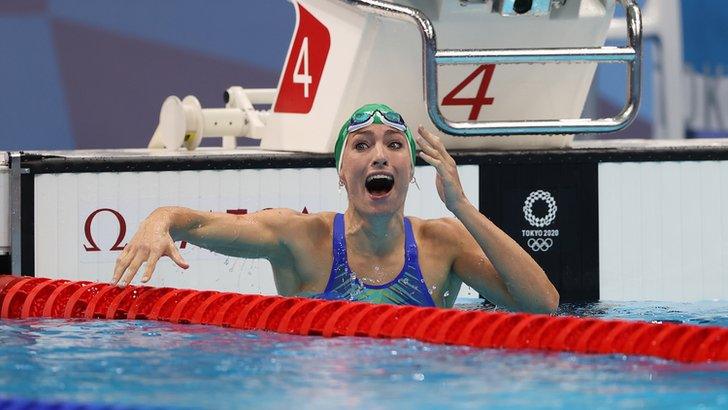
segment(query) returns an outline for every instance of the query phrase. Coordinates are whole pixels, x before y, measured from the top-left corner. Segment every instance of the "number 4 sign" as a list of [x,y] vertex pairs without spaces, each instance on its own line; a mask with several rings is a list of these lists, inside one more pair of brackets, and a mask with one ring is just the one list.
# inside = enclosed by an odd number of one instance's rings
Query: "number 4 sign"
[[[304,88],[304,98],[309,98],[309,86],[312,82],[312,77],[309,73],[308,38],[309,37],[304,37],[293,73],[293,83],[303,84]],[[303,68],[303,72],[301,72],[301,68]]]
[[299,113],[307,113],[311,110],[321,78],[330,46],[330,35],[327,28],[300,4],[296,2],[298,21],[296,33],[291,47],[288,54],[284,72],[280,82],[278,95],[274,107],[274,112]]
[[[469,115],[468,120],[473,121],[477,120],[483,105],[492,105],[494,102],[494,98],[486,96],[495,68],[494,63],[480,66],[459,84],[449,93],[445,96],[442,102],[442,106],[471,106],[471,110]],[[456,97],[463,89],[477,78],[482,72],[482,78],[475,97],[470,98]]]

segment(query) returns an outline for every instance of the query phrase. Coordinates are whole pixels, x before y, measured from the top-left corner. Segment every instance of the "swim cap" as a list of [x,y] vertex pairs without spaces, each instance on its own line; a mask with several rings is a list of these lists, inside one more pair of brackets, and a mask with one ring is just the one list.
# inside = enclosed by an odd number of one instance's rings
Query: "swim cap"
[[[339,173],[341,167],[343,151],[349,134],[348,130],[353,118],[365,114],[373,117],[373,123],[380,124],[384,124],[388,120],[381,118],[388,113],[392,113],[397,115],[401,118],[399,114],[387,105],[375,103],[376,104],[367,104],[354,111],[350,117],[344,122],[339,132],[334,151],[336,166]],[[414,169],[416,154],[416,146],[415,141],[409,128],[405,126],[404,134],[409,144],[412,164]],[[403,120],[401,125],[404,125]]]

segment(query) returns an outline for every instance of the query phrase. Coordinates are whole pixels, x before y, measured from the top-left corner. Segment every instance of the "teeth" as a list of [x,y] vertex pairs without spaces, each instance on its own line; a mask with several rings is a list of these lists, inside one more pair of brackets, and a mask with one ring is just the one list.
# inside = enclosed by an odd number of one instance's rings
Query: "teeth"
[[393,180],[393,177],[388,175],[378,174],[376,175],[372,175],[368,177],[367,176],[366,182],[369,182],[373,180],[378,179]]

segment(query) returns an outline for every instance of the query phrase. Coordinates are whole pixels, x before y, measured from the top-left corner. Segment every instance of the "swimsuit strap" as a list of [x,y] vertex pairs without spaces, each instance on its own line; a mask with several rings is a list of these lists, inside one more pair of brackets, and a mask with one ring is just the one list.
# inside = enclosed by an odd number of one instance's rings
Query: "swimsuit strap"
[[333,233],[332,237],[333,241],[333,266],[344,264],[348,265],[348,260],[346,246],[344,215],[339,213],[335,216],[334,220]]
[[404,217],[405,237],[405,264],[401,273],[400,274],[400,278],[406,274],[412,275],[419,291],[419,295],[416,296],[419,301],[426,306],[435,306],[434,301],[425,283],[423,274],[420,267],[419,260],[418,248],[411,223],[408,217]]
[[351,284],[352,275],[348,263],[346,248],[346,244],[344,218],[344,214],[337,213],[334,218],[332,237],[333,259],[332,266],[328,282],[324,294],[328,294],[335,293],[343,295],[348,293],[348,288]]
[[[409,219],[405,217],[404,219],[405,241],[405,266],[416,266],[418,272],[419,272],[418,249],[414,235],[411,223]],[[421,271],[420,274],[421,277]]]

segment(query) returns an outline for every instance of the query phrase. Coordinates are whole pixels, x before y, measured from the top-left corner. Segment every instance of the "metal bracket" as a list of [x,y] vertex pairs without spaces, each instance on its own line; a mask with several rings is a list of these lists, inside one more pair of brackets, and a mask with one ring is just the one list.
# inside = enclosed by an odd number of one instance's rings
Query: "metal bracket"
[[[618,0],[626,10],[628,47],[607,47],[485,50],[469,49],[437,50],[436,34],[431,20],[420,11],[416,9],[378,0],[340,0],[377,14],[402,20],[415,22],[421,33],[423,41],[424,89],[429,116],[436,127],[445,133],[457,136],[474,136],[596,133],[614,132],[623,129],[635,119],[639,105],[641,89],[642,28],[641,11],[634,0]],[[627,78],[627,100],[620,113],[611,118],[591,119],[522,120],[510,121],[472,122],[453,122],[443,117],[439,107],[437,65],[477,64],[558,63],[573,63],[575,62],[604,63],[623,63],[628,65]]]
[[10,239],[11,247],[11,273],[15,276],[20,276],[22,271],[22,265],[21,261],[22,251],[22,241],[21,210],[22,206],[21,197],[21,175],[29,171],[21,168],[21,162],[22,152],[10,152],[10,221],[11,235]]

